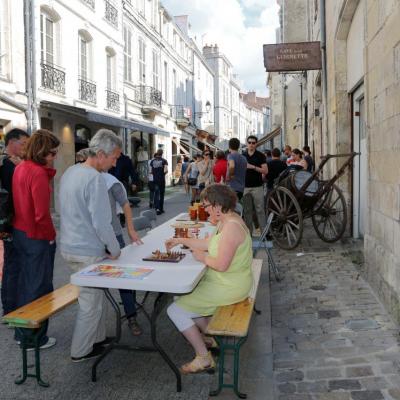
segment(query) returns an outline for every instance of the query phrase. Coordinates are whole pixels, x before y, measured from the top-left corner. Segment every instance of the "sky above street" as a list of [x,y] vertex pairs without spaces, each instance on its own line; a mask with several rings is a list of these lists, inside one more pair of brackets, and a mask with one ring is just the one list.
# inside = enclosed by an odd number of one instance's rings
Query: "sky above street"
[[256,90],[259,95],[266,95],[266,73],[263,64],[263,44],[275,43],[275,31],[279,24],[278,12],[279,8],[275,0],[192,0],[188,1],[176,0],[162,0],[162,4],[166,7],[171,15],[189,15],[189,22],[191,26],[191,36],[195,37],[200,48],[207,44],[218,44],[220,49],[228,58],[234,66],[234,73],[238,74],[243,90]]

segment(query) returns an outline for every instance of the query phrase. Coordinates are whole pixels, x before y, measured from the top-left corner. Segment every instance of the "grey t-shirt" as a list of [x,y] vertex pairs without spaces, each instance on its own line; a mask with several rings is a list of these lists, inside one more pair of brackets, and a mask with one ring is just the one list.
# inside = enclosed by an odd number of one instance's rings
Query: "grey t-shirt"
[[228,167],[227,176],[229,176],[229,160],[234,160],[234,177],[229,180],[228,184],[234,191],[243,193],[244,192],[247,167],[247,162],[246,158],[242,155],[236,152],[237,153],[230,153],[227,158],[228,162]]
[[108,191],[111,208],[112,219],[111,223],[113,228],[116,235],[122,235],[122,227],[119,218],[117,214],[117,204],[122,208],[128,201],[126,193],[122,185],[123,184],[119,182],[115,182]]
[[60,252],[70,255],[103,257],[106,253],[106,248],[111,255],[116,256],[120,254],[120,248],[111,223],[111,208],[106,183],[102,175],[95,169],[82,164],[77,164],[67,169],[61,178],[60,187],[60,217],[61,221],[60,236]]

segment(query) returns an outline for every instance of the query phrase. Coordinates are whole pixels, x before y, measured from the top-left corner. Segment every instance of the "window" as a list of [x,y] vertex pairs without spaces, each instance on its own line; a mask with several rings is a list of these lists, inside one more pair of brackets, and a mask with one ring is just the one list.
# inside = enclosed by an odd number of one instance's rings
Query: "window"
[[132,32],[125,26],[123,31],[124,47],[124,80],[130,82],[132,82]]
[[173,71],[173,80],[172,84],[173,92],[173,104],[177,104],[177,74],[175,68]]
[[168,81],[168,66],[167,62],[164,62],[164,101],[167,102],[168,102],[168,88],[169,90]]
[[158,54],[156,50],[153,50],[152,56],[153,62],[153,73],[152,71],[153,79],[153,88],[158,89],[159,85],[159,65]]
[[41,62],[45,64],[52,65],[54,64],[54,23],[47,14],[41,13],[40,18],[40,29],[41,37],[40,35],[41,43]]
[[173,46],[176,51],[177,49],[177,34],[175,30],[173,33]]
[[180,39],[180,54],[183,58],[184,56],[184,43],[182,39]]
[[107,89],[109,90],[113,90],[116,88],[115,79],[115,58],[116,54],[114,50],[111,48],[106,47],[106,63],[107,83]]
[[80,36],[79,39],[79,66],[80,76],[81,78],[86,80],[88,77],[88,42],[84,37]]
[[8,14],[6,9],[7,3],[3,1],[0,1],[0,76],[6,76],[7,53],[8,52],[7,43],[6,36],[7,38],[7,33],[6,18]]
[[145,54],[146,50],[146,46],[144,41],[143,38],[139,38],[139,82],[141,85],[145,85],[146,81],[146,56]]
[[144,17],[145,15],[145,0],[138,0],[138,3],[139,13],[143,15]]

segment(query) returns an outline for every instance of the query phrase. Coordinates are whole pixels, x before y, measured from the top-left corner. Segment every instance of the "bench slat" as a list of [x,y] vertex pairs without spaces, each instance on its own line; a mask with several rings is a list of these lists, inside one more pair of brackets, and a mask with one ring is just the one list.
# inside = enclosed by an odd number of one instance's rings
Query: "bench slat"
[[26,305],[19,308],[3,317],[3,320],[12,326],[28,328],[36,328],[40,327],[41,323],[56,313],[60,311],[77,300],[79,293],[79,289],[76,285],[68,284]]
[[215,313],[209,322],[206,333],[210,335],[223,336],[245,337],[247,335],[251,319],[260,278],[261,274],[262,263],[262,259],[254,259],[252,263],[253,277],[254,281],[248,298],[238,303],[230,305],[218,307]]

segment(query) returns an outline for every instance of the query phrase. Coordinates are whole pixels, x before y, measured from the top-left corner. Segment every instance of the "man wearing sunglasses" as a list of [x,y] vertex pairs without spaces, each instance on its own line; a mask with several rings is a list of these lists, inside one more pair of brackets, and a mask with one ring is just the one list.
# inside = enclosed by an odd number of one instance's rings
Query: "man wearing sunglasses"
[[251,234],[252,233],[253,227],[253,214],[255,212],[260,230],[264,229],[266,223],[264,205],[263,175],[268,174],[268,168],[265,155],[256,149],[257,143],[257,137],[251,134],[247,139],[247,149],[243,154],[247,161],[247,166],[245,183],[245,187],[243,195],[243,207],[244,220]]

